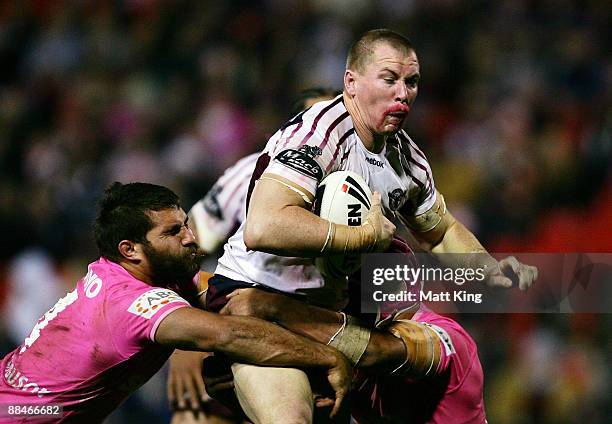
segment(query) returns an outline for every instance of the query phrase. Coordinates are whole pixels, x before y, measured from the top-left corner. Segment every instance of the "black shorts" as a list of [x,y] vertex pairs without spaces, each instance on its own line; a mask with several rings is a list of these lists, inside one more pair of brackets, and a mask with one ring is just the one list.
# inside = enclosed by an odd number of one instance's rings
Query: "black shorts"
[[265,290],[265,287],[251,283],[231,279],[215,273],[208,281],[208,289],[206,295],[206,310],[213,312],[219,312],[227,302],[226,296],[236,289],[257,287]]

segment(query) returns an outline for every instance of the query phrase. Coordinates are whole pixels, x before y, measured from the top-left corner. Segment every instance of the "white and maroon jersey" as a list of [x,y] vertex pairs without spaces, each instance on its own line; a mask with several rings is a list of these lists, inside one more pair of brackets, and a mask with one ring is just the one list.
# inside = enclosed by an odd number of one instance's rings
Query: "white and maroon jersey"
[[[87,275],[79,281],[74,289],[63,298],[37,322],[30,334],[20,346],[0,361],[0,405],[38,405],[61,404],[65,414],[52,422],[100,422],[161,368],[174,350],[155,343],[155,333],[162,320],[176,309],[189,306],[188,302],[173,290],[151,286],[133,277],[122,266],[103,258],[89,265]],[[0,423],[15,422],[15,418],[0,415]],[[38,422],[31,418],[26,422]]]
[[226,241],[231,234],[245,219],[245,201],[249,184],[259,153],[243,157],[234,165],[226,170],[204,197],[195,204],[189,212],[193,218],[198,234],[198,241],[202,248],[210,253],[216,250],[220,245]]
[[[361,175],[368,184],[371,190],[380,192],[384,209],[388,215],[414,216],[425,212],[432,207],[436,199],[435,188],[430,167],[424,155],[403,130],[388,138],[385,146],[379,154],[368,151],[357,135],[351,118],[340,95],[334,99],[318,103],[289,121],[271,137],[257,162],[247,197],[247,209],[250,193],[255,181],[264,173],[276,174],[290,180],[315,196],[319,184],[326,175],[339,170],[351,170]],[[284,292],[308,294],[314,302],[330,307],[336,306],[346,293],[346,281],[324,281],[311,258],[284,257],[247,249],[243,240],[244,223],[229,240],[215,272],[231,279],[264,285]]]

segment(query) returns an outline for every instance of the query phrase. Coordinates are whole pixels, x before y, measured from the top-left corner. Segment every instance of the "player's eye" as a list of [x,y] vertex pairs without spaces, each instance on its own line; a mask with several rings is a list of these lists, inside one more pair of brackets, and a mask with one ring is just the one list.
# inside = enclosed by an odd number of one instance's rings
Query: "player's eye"
[[406,83],[408,87],[414,88],[418,86],[419,79],[415,77],[416,78],[412,78],[408,79]]

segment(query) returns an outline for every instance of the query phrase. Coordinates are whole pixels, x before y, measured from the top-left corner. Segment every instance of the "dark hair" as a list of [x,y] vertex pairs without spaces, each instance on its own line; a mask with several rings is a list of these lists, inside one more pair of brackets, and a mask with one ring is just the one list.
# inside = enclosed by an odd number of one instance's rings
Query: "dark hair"
[[118,249],[118,245],[121,240],[129,240],[139,243],[146,243],[146,234],[154,226],[147,212],[167,209],[180,208],[179,197],[167,187],[145,183],[138,183],[122,184],[116,181],[105,190],[105,195],[99,202],[99,212],[94,224],[94,236],[100,255],[110,260],[117,262],[121,259]]
[[383,42],[400,51],[407,53],[415,50],[413,45],[409,39],[398,33],[388,29],[375,29],[364,33],[350,48],[347,59],[346,68],[360,72],[364,70],[374,50],[374,46],[378,43]]
[[292,104],[291,117],[296,115],[305,109],[305,105],[307,101],[314,98],[323,97],[328,97],[332,98],[340,94],[341,92],[333,89],[320,87],[315,87],[302,90]]

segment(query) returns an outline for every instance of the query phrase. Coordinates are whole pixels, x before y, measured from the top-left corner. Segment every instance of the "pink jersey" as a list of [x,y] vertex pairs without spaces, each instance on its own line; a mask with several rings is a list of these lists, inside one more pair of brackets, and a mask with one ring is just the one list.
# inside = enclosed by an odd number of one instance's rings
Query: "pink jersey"
[[359,371],[354,384],[352,416],[360,423],[462,423],[479,424],[486,423],[483,395],[483,371],[478,357],[476,344],[466,331],[454,320],[437,314],[422,306],[412,319],[425,324],[432,328],[440,338],[442,360],[435,376],[427,379],[417,380],[405,377],[387,376],[371,376]]
[[[173,290],[151,286],[133,277],[122,266],[102,258],[89,265],[87,275],[78,282],[74,290],[58,301],[36,324],[24,343],[4,358],[0,364],[0,423],[21,421],[6,417],[7,405],[23,404],[36,405],[61,404],[64,409],[63,419],[54,418],[52,422],[100,422],[161,368],[174,350],[154,343],[155,332],[162,319],[178,308],[190,305]],[[46,422],[30,419],[25,422]]]

